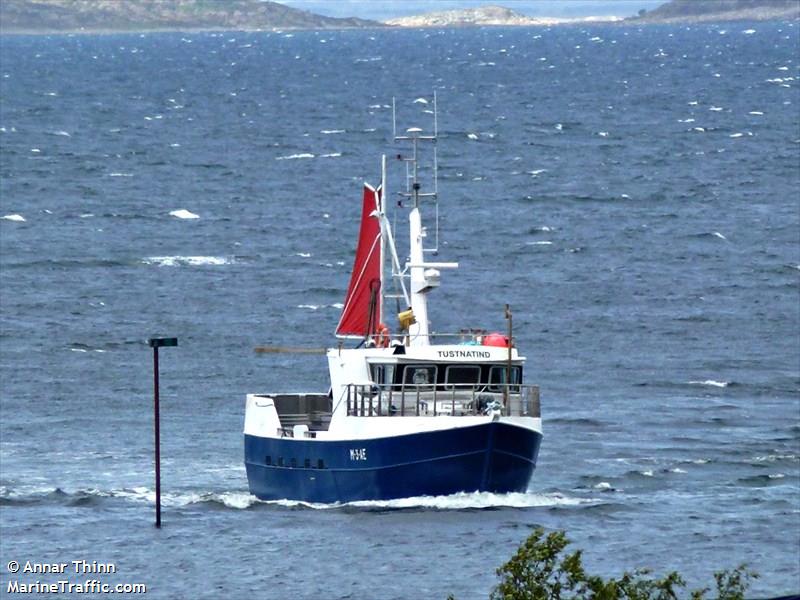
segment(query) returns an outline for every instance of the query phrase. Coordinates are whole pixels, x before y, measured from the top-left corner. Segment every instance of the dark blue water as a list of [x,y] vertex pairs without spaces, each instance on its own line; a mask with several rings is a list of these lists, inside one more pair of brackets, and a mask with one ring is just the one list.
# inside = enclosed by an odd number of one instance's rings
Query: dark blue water
[[[496,581],[494,573],[535,525],[566,530],[592,570],[608,576],[630,569],[679,570],[694,588],[712,584],[712,571],[746,562],[761,575],[751,593],[776,594],[800,590],[800,44],[797,23],[723,25],[406,31],[109,35],[0,38],[0,417],[0,580],[56,582],[58,575],[9,575],[7,561],[59,562],[81,560],[115,563],[117,574],[92,576],[107,583],[146,583],[149,598],[182,598],[485,598]],[[426,125],[432,90],[440,101],[441,260],[461,262],[430,299],[433,329],[504,328],[503,304],[512,304],[517,342],[528,357],[527,380],[541,385],[545,435],[537,471],[527,495],[471,495],[332,507],[257,502],[248,495],[242,456],[243,399],[247,392],[322,390],[328,385],[323,356],[255,355],[256,345],[314,346],[331,345],[355,245],[362,179],[377,181],[380,152],[391,152],[391,97],[398,96],[400,126]],[[162,351],[164,529],[153,529],[151,354],[144,340],[154,334],[177,335],[180,347]],[[390,184],[399,185],[402,173],[393,167]]]

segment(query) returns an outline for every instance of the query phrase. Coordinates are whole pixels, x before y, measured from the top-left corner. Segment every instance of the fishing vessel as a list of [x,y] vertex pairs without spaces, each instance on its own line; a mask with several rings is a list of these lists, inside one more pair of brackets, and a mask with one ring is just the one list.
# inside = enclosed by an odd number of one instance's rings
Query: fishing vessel
[[[431,332],[428,317],[428,296],[441,285],[441,270],[457,268],[458,264],[426,260],[437,249],[439,220],[436,146],[438,137],[438,121],[434,94],[432,133],[413,126],[398,136],[393,102],[394,143],[410,146],[410,156],[396,155],[405,166],[405,184],[396,211],[408,209],[408,258],[401,262],[395,242],[395,231],[386,213],[386,156],[381,159],[381,183],[375,187],[364,183],[359,237],[352,272],[336,334],[341,341],[326,352],[331,387],[323,392],[247,394],[244,430],[244,455],[250,492],[262,500],[286,499],[325,503],[378,500],[482,491],[500,493],[526,491],[534,470],[542,437],[538,387],[523,383],[525,360],[514,344],[511,312],[506,305],[507,333],[489,333],[480,329],[464,329],[452,335]],[[435,214],[435,247],[426,247],[427,231],[422,222],[422,212]],[[433,159],[426,186],[424,190],[419,163],[423,153]],[[388,326],[391,304],[397,309],[393,333]]]

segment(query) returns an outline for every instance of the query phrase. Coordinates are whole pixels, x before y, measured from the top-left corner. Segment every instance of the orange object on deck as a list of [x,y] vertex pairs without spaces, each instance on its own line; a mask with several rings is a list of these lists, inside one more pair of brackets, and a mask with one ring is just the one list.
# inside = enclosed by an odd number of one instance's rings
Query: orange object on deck
[[384,348],[389,347],[391,336],[389,328],[384,324],[380,323],[377,328],[375,333],[373,337],[376,347]]
[[500,333],[489,333],[491,334],[484,335],[482,339],[482,345],[484,346],[505,347],[509,347],[510,343],[507,337]]

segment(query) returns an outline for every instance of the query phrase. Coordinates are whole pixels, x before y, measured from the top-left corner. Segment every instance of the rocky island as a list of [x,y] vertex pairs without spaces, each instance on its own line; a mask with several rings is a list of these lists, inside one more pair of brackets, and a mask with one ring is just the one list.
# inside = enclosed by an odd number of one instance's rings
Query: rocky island
[[385,25],[400,27],[459,27],[482,26],[526,26],[549,25],[572,22],[603,21],[611,21],[620,20],[620,17],[587,17],[579,19],[572,19],[552,17],[530,17],[501,6],[486,6],[470,9],[440,11],[411,16],[392,19],[385,21]]
[[687,23],[698,22],[751,20],[755,21],[772,20],[793,20],[800,19],[800,0],[672,0],[651,11],[640,11],[639,15],[629,18],[625,22],[646,23]]
[[0,0],[0,33],[116,32],[157,30],[250,30],[273,29],[337,29],[371,27],[382,27],[382,23],[355,18],[334,18],[292,8],[279,3],[265,0]]
[[[651,11],[640,11],[638,15],[628,16],[585,17],[581,18],[530,17],[501,6],[487,6],[470,9],[441,11],[387,20],[386,25],[404,27],[458,27],[481,26],[530,26],[588,22],[621,22],[625,24],[715,22],[741,20],[791,20],[800,19],[800,0],[671,0]],[[619,5],[624,9],[624,2]]]

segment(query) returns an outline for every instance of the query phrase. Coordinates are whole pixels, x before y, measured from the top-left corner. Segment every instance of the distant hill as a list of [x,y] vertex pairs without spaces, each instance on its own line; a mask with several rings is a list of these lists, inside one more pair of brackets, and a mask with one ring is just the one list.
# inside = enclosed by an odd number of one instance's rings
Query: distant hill
[[461,27],[497,25],[511,26],[549,25],[567,22],[604,20],[608,21],[619,20],[614,17],[599,18],[591,17],[580,19],[570,19],[546,17],[530,17],[501,6],[484,6],[470,9],[439,11],[412,16],[392,19],[385,21],[385,25],[404,27]]
[[800,0],[673,0],[649,12],[642,11],[639,16],[626,19],[632,22],[653,23],[750,20],[787,20],[800,19]]
[[0,33],[25,32],[97,32],[112,31],[228,29],[239,30],[274,29],[330,29],[372,27],[381,27],[381,23],[354,18],[332,18],[296,9],[274,2],[263,0],[0,0]]

